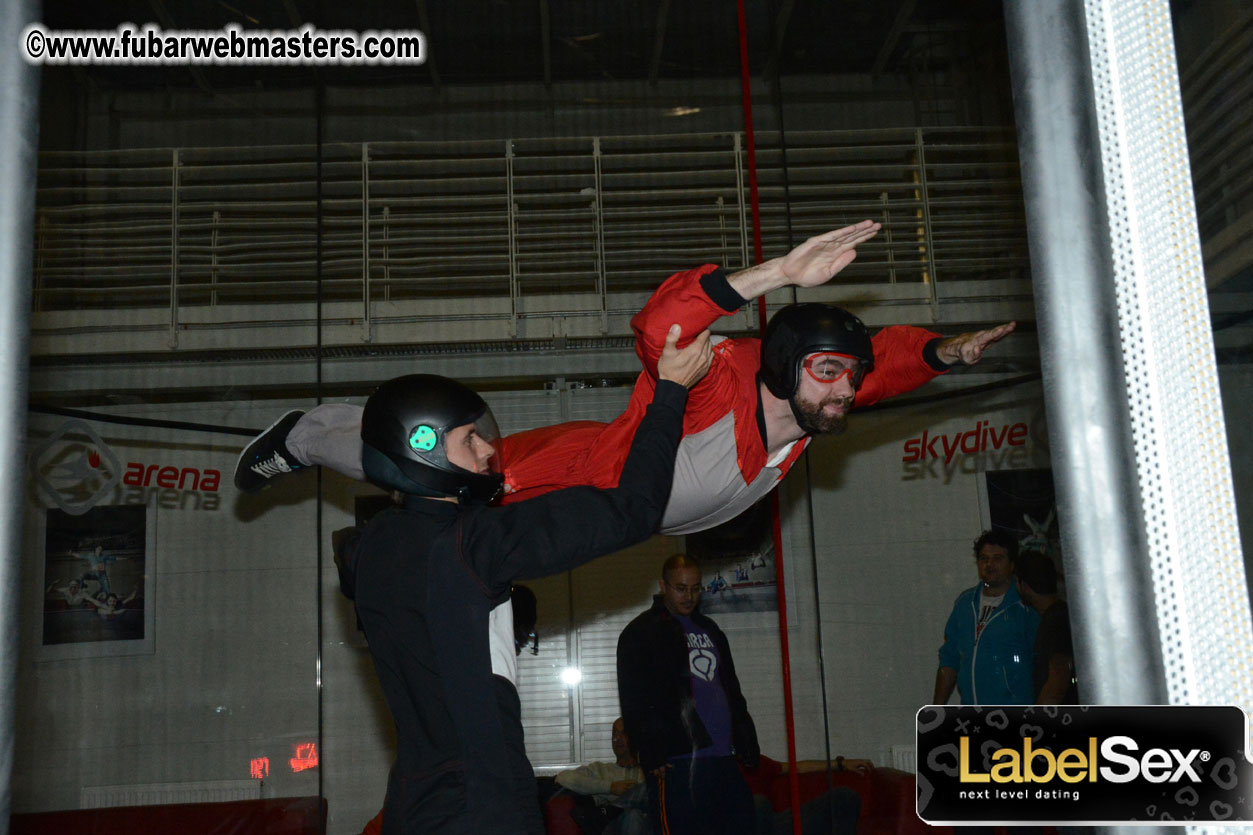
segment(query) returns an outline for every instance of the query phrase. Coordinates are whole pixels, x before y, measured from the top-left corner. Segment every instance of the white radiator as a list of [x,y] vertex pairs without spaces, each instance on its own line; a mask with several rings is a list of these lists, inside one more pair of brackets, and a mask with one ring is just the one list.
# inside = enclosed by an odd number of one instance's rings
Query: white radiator
[[261,781],[249,779],[213,781],[82,787],[80,794],[80,808],[85,809],[110,807],[160,805],[188,803],[221,802],[261,799]]
[[890,745],[891,767],[900,770],[912,773],[916,772],[916,744],[910,744],[906,745]]

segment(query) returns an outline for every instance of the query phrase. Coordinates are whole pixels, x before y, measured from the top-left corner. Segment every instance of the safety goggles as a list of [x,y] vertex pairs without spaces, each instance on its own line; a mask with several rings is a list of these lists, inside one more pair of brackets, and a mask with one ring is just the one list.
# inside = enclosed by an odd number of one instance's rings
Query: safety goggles
[[847,377],[854,389],[860,387],[865,375],[865,366],[858,357],[832,352],[821,352],[807,356],[801,364],[807,374],[819,383],[832,384]]

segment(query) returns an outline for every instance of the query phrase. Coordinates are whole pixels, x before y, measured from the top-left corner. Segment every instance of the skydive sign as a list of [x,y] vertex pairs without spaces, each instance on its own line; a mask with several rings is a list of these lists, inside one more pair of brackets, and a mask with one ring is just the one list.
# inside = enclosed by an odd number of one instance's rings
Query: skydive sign
[[929,824],[1044,824],[1055,823],[1116,824],[1245,823],[1253,820],[1253,768],[1244,751],[1249,729],[1243,711],[1235,707],[990,706],[978,707],[927,706],[918,712],[918,815]]
[[979,472],[1027,468],[1033,466],[1048,466],[1047,431],[1042,408],[1026,421],[978,419],[957,427],[955,431],[943,432],[931,427],[904,441],[901,450],[902,481],[934,479],[948,485],[960,474],[972,475]]

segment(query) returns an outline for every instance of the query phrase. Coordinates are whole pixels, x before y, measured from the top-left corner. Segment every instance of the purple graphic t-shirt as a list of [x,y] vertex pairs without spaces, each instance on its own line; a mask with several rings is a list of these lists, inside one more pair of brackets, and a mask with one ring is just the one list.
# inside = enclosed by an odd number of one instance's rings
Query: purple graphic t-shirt
[[681,615],[675,615],[684,630],[689,653],[689,667],[692,693],[697,713],[712,740],[712,744],[684,756],[730,756],[732,752],[731,717],[725,692],[719,680],[719,669],[720,659],[714,643],[709,634],[688,617]]

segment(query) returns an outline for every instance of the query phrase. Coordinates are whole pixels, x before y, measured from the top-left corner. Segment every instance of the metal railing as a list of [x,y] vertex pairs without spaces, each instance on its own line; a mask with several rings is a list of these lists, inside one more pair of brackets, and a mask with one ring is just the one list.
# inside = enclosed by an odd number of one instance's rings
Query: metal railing
[[[570,312],[599,311],[602,332],[607,332],[610,293],[648,291],[673,270],[710,261],[738,269],[750,260],[748,190],[742,134],[728,133],[454,142],[334,143],[321,147],[322,300],[358,303],[365,340],[389,301],[506,298],[513,328],[536,296],[569,300]],[[281,318],[283,306],[316,299],[318,193],[314,145],[45,153],[40,156],[34,283],[36,311],[99,311],[103,320],[119,310],[169,307],[172,346],[183,313],[193,307],[245,306]],[[906,129],[788,132],[784,149],[777,133],[759,133],[757,157],[764,252],[771,258],[814,234],[870,216],[885,224],[880,236],[862,249],[845,277],[854,283],[926,285],[934,307],[937,281],[1026,277],[1027,255],[1013,129]]]

